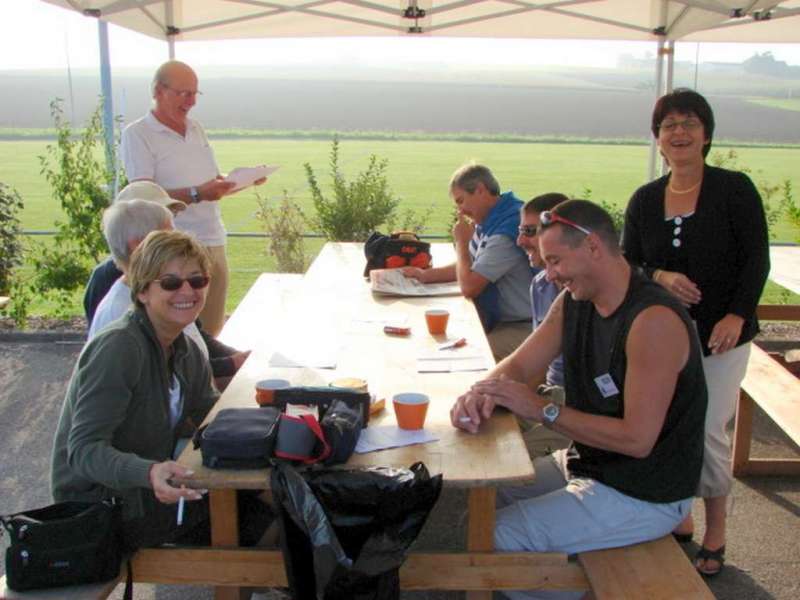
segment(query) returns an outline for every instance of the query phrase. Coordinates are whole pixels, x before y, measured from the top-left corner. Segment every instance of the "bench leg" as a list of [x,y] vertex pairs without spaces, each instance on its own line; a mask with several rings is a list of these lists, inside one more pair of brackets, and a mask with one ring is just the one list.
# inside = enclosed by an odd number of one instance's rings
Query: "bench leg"
[[[220,489],[210,491],[211,539],[212,546],[239,546],[238,531],[238,514],[236,490]],[[215,600],[241,600],[242,589],[237,587],[226,587],[220,586],[215,588]]]
[[732,471],[735,478],[748,474],[748,466],[750,462],[750,455],[752,432],[752,428],[754,409],[754,401],[741,389],[736,412],[733,446],[732,453]]
[[[468,501],[468,515],[467,548],[468,552],[492,552],[494,548],[495,502],[496,490],[492,487],[485,488],[474,488],[470,489]],[[492,600],[492,591],[468,591],[466,595],[467,600]]]

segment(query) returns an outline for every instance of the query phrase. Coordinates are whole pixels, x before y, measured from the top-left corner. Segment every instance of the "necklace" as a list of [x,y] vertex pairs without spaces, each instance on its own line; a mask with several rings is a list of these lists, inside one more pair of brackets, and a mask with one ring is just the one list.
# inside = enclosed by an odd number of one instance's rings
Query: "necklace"
[[671,178],[668,185],[668,189],[673,193],[679,195],[687,194],[693,191],[701,185],[702,181],[702,177],[699,181],[690,187],[682,190],[679,190],[673,187]]

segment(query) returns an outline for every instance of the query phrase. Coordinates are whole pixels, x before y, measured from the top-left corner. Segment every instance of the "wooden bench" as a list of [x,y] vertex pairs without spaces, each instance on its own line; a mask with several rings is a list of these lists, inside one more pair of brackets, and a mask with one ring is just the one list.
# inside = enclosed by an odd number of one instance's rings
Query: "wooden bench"
[[653,541],[623,547],[579,553],[578,563],[584,568],[594,600],[714,600],[714,596],[673,537],[669,535]]
[[109,597],[119,583],[124,583],[127,575],[127,567],[123,564],[120,569],[120,573],[117,578],[103,583],[80,585],[48,589],[34,590],[23,592],[16,592],[7,588],[5,575],[0,580],[0,600],[104,600]]
[[800,458],[750,458],[750,452],[754,409],[756,404],[761,407],[774,423],[784,431],[795,444],[800,444],[800,381],[776,360],[771,357],[761,348],[753,344],[745,378],[742,382],[736,413],[733,447],[732,468],[735,477],[750,475],[800,475]]

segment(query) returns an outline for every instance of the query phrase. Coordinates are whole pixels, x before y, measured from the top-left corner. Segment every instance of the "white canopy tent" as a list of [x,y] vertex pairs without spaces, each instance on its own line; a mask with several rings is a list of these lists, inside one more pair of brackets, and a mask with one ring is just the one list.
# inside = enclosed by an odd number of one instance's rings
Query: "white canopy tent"
[[[656,96],[671,89],[674,41],[755,42],[800,42],[800,0],[367,0],[42,0],[98,19],[101,53],[101,76],[105,106],[106,141],[112,140],[113,122],[107,28],[108,22],[168,42],[170,57],[175,57],[175,42],[270,37],[397,36],[424,36],[510,38],[586,39],[653,41],[657,43]],[[653,144],[649,168],[650,178],[655,175],[656,153]]]

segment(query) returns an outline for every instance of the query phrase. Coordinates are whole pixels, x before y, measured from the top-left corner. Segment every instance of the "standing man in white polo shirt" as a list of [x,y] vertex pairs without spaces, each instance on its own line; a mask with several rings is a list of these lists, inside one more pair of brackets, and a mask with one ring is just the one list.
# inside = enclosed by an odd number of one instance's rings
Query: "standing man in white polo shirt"
[[197,76],[189,66],[179,61],[169,61],[160,66],[154,76],[151,87],[154,106],[151,111],[125,128],[121,141],[121,156],[129,181],[151,180],[163,187],[172,198],[179,200],[188,206],[175,217],[175,225],[177,229],[193,233],[208,250],[213,262],[211,281],[205,306],[200,315],[204,328],[215,337],[222,330],[228,281],[228,269],[225,252],[226,232],[222,221],[219,200],[232,192],[234,184],[224,181],[203,128],[188,116],[199,93]]

